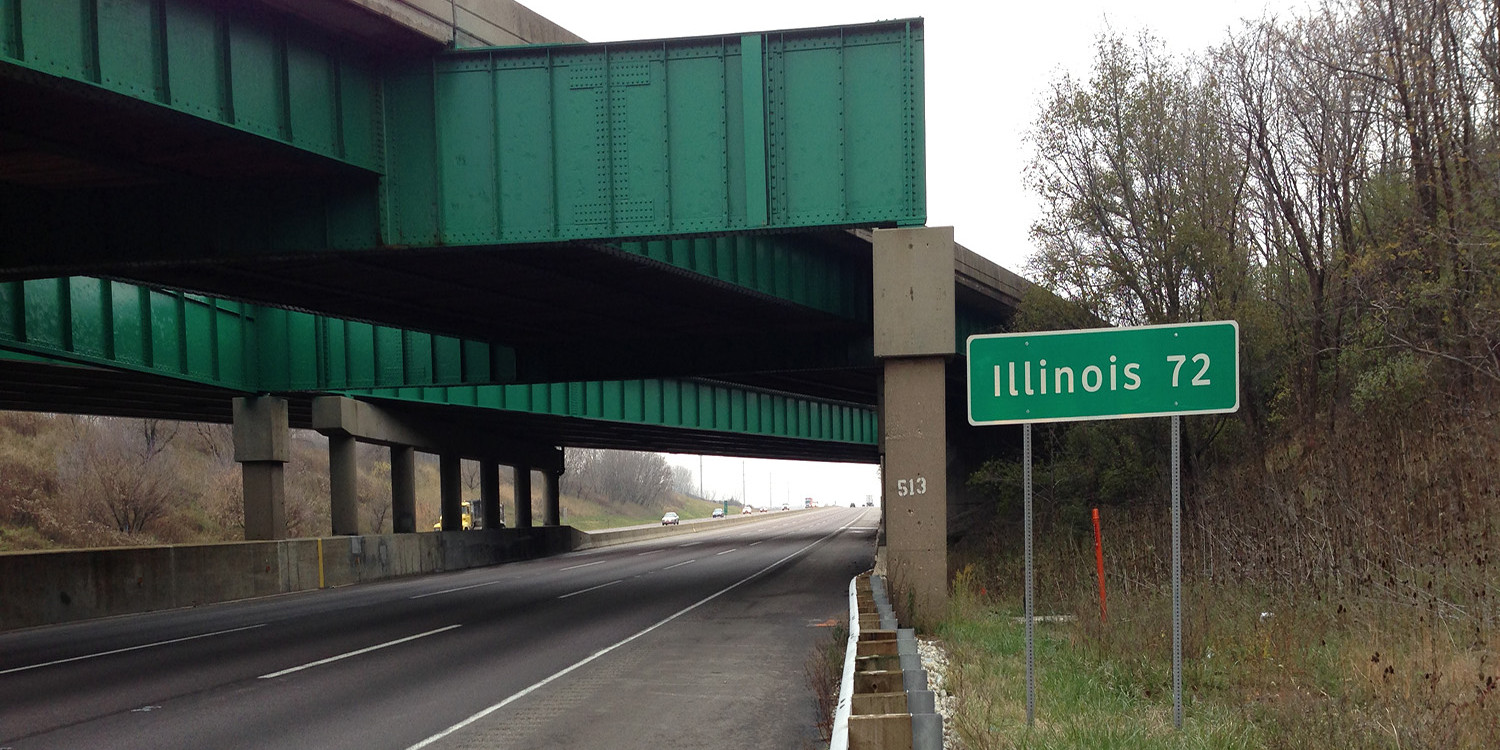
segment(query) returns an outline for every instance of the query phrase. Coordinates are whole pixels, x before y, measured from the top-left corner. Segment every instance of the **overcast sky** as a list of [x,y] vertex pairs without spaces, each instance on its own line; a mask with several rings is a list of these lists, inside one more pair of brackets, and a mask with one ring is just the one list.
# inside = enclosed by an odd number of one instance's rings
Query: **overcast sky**
[[[1050,82],[1064,71],[1087,77],[1096,38],[1108,28],[1129,35],[1147,28],[1176,52],[1216,45],[1243,18],[1257,18],[1268,10],[1283,13],[1306,6],[1303,0],[1059,0],[1015,3],[988,0],[652,0],[521,0],[523,4],[591,42],[722,34],[859,23],[913,17],[925,18],[928,226],[954,225],[957,242],[1022,275],[1031,250],[1027,232],[1036,215],[1036,199],[1025,189],[1023,169],[1030,157],[1025,133]],[[874,468],[749,461],[746,484],[752,503],[768,498],[779,505],[785,497],[826,496],[846,504],[880,492]],[[740,495],[740,459],[705,460],[709,490]],[[674,462],[697,470],[697,458],[672,457]]]

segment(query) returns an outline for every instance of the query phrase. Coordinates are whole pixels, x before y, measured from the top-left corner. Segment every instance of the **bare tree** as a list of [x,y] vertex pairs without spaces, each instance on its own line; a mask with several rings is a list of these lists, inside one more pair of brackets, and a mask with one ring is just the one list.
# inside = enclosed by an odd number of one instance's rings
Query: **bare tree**
[[178,475],[179,467],[172,455],[164,452],[177,433],[177,424],[152,420],[101,420],[75,444],[63,461],[62,473],[70,490],[88,515],[122,533],[137,535],[168,513],[183,494]]
[[1165,53],[1157,40],[1144,36],[1134,47],[1115,35],[1100,38],[1092,78],[1086,82],[1064,76],[1055,85],[1030,135],[1037,152],[1028,169],[1029,182],[1043,199],[1043,216],[1031,229],[1039,249],[1030,262],[1044,284],[1084,304],[1104,320],[1126,324],[1149,324],[1198,320],[1214,305],[1222,284],[1240,278],[1233,249],[1241,223],[1236,199],[1244,178],[1243,159],[1225,145],[1217,110],[1220,105],[1215,81]]
[[568,449],[566,456],[567,469],[563,480],[574,494],[589,496],[637,505],[652,505],[658,503],[672,491],[673,474],[666,460],[660,454],[607,450]]

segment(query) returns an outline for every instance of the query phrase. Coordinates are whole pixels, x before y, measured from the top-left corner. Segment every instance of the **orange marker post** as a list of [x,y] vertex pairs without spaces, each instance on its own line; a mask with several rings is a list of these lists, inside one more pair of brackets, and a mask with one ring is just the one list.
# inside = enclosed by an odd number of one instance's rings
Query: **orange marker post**
[[1106,594],[1104,567],[1102,548],[1102,539],[1098,508],[1093,508],[1092,517],[1096,542],[1096,557],[1101,615],[1101,621],[1107,621]]

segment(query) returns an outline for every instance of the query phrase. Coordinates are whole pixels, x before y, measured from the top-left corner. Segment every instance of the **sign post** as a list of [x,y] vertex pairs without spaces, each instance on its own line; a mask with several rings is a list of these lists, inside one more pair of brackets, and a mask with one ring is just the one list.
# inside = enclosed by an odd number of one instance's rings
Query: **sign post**
[[1239,367],[1238,326],[1233,320],[1201,323],[970,336],[966,348],[968,368],[968,419],[972,426],[1024,424],[1025,641],[1028,726],[1034,721],[1034,643],[1031,456],[1033,423],[1171,416],[1171,499],[1173,634],[1172,642],[1174,726],[1182,727],[1180,484],[1181,462],[1181,415],[1235,412],[1239,405]]

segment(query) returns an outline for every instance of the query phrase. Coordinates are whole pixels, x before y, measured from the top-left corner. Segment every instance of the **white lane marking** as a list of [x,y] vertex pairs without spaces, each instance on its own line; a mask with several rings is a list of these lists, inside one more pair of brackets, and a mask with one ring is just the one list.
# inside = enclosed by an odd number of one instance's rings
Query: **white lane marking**
[[749,546],[755,546],[763,542],[765,540],[761,540],[750,544]]
[[506,581],[502,579],[448,589],[411,596],[409,599],[418,599],[482,587],[495,585]]
[[461,627],[461,623],[432,630],[349,652],[260,676],[259,679],[270,679],[314,667],[319,666],[414,640]]
[[148,705],[132,709],[131,712],[136,713],[148,713],[152,711],[160,709],[161,705]]
[[731,549],[719,552],[714,556],[721,556],[726,554],[731,553],[737,550],[737,548],[731,548]]
[[624,579],[620,579],[581,590],[558,596],[557,599],[564,599],[581,594],[589,592],[622,582]]
[[684,608],[654,624],[563,669],[437,733],[411,746],[406,750],[421,750],[519,700],[558,679],[646,635],[736,588],[761,576],[791,559],[847,529],[853,522],[842,527],[736,582]]
[[559,572],[582,568],[605,563],[608,560],[597,560],[597,561],[566,567],[559,569]]
[[683,548],[687,547],[694,546],[701,543],[701,539],[700,541],[695,541],[679,545],[678,546],[679,548]]
[[675,564],[667,567],[662,570],[669,570],[678,567],[693,563],[697,560],[695,559],[690,560]]
[[112,650],[103,652],[56,660],[44,663],[12,668],[0,671],[1,675],[99,657],[198,639],[264,627],[267,623],[261,623],[253,625],[206,633]]
[[657,550],[652,550],[636,553],[636,556],[641,556],[658,553],[665,550],[659,549],[655,549]]

